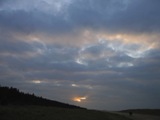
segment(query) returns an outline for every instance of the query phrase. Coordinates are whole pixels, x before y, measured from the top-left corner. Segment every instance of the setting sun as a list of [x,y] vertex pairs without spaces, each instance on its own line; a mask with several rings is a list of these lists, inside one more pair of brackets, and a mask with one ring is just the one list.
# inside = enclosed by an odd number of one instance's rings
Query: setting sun
[[86,97],[75,97],[74,96],[73,101],[78,102],[82,102],[82,100],[86,100],[88,98]]

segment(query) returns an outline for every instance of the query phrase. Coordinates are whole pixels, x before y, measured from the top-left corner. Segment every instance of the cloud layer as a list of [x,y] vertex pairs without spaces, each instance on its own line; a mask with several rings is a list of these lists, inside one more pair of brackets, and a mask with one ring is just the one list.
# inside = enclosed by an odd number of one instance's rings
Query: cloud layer
[[[132,1],[126,0],[62,0],[39,0],[35,1],[27,0],[0,0],[0,77],[0,84],[18,87],[23,91],[32,92],[44,97],[82,106],[89,108],[115,110],[119,109],[138,108],[160,108],[159,102],[160,98],[160,80],[159,82],[160,74],[160,39],[160,29],[159,0],[149,1],[151,0],[136,0]],[[85,98],[85,99],[80,102],[76,103],[73,98]]]

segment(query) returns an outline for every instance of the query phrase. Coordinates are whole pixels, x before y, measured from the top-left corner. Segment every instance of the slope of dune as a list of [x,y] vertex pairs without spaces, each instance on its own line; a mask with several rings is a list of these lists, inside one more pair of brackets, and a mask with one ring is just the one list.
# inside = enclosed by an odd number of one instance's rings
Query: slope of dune
[[132,120],[128,118],[127,117],[116,114],[105,112],[92,110],[80,109],[74,109],[62,108],[58,108],[46,106],[26,106],[13,106],[7,105],[9,106],[0,106],[0,120]]

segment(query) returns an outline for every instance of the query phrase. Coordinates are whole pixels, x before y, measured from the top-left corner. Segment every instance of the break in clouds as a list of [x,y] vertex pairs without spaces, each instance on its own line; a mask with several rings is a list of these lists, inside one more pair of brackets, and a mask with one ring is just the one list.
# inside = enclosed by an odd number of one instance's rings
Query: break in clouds
[[10,86],[16,87],[26,92],[34,93],[47,98],[81,106],[89,108],[113,110],[132,108],[159,108],[160,94],[160,80],[160,39],[160,7],[159,9],[160,1],[158,0],[133,0],[135,1],[127,0],[38,0],[34,1],[28,0],[1,0],[0,5],[0,84]]

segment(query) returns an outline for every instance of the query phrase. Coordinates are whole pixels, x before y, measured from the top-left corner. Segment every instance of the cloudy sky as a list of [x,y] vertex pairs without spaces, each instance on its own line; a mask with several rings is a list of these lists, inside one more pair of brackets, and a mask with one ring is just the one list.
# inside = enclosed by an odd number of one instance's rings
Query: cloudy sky
[[116,110],[134,108],[160,108],[160,23],[160,0],[0,0],[0,84],[3,86],[11,86],[19,88],[22,91],[31,93],[51,99],[84,107],[95,109]]

